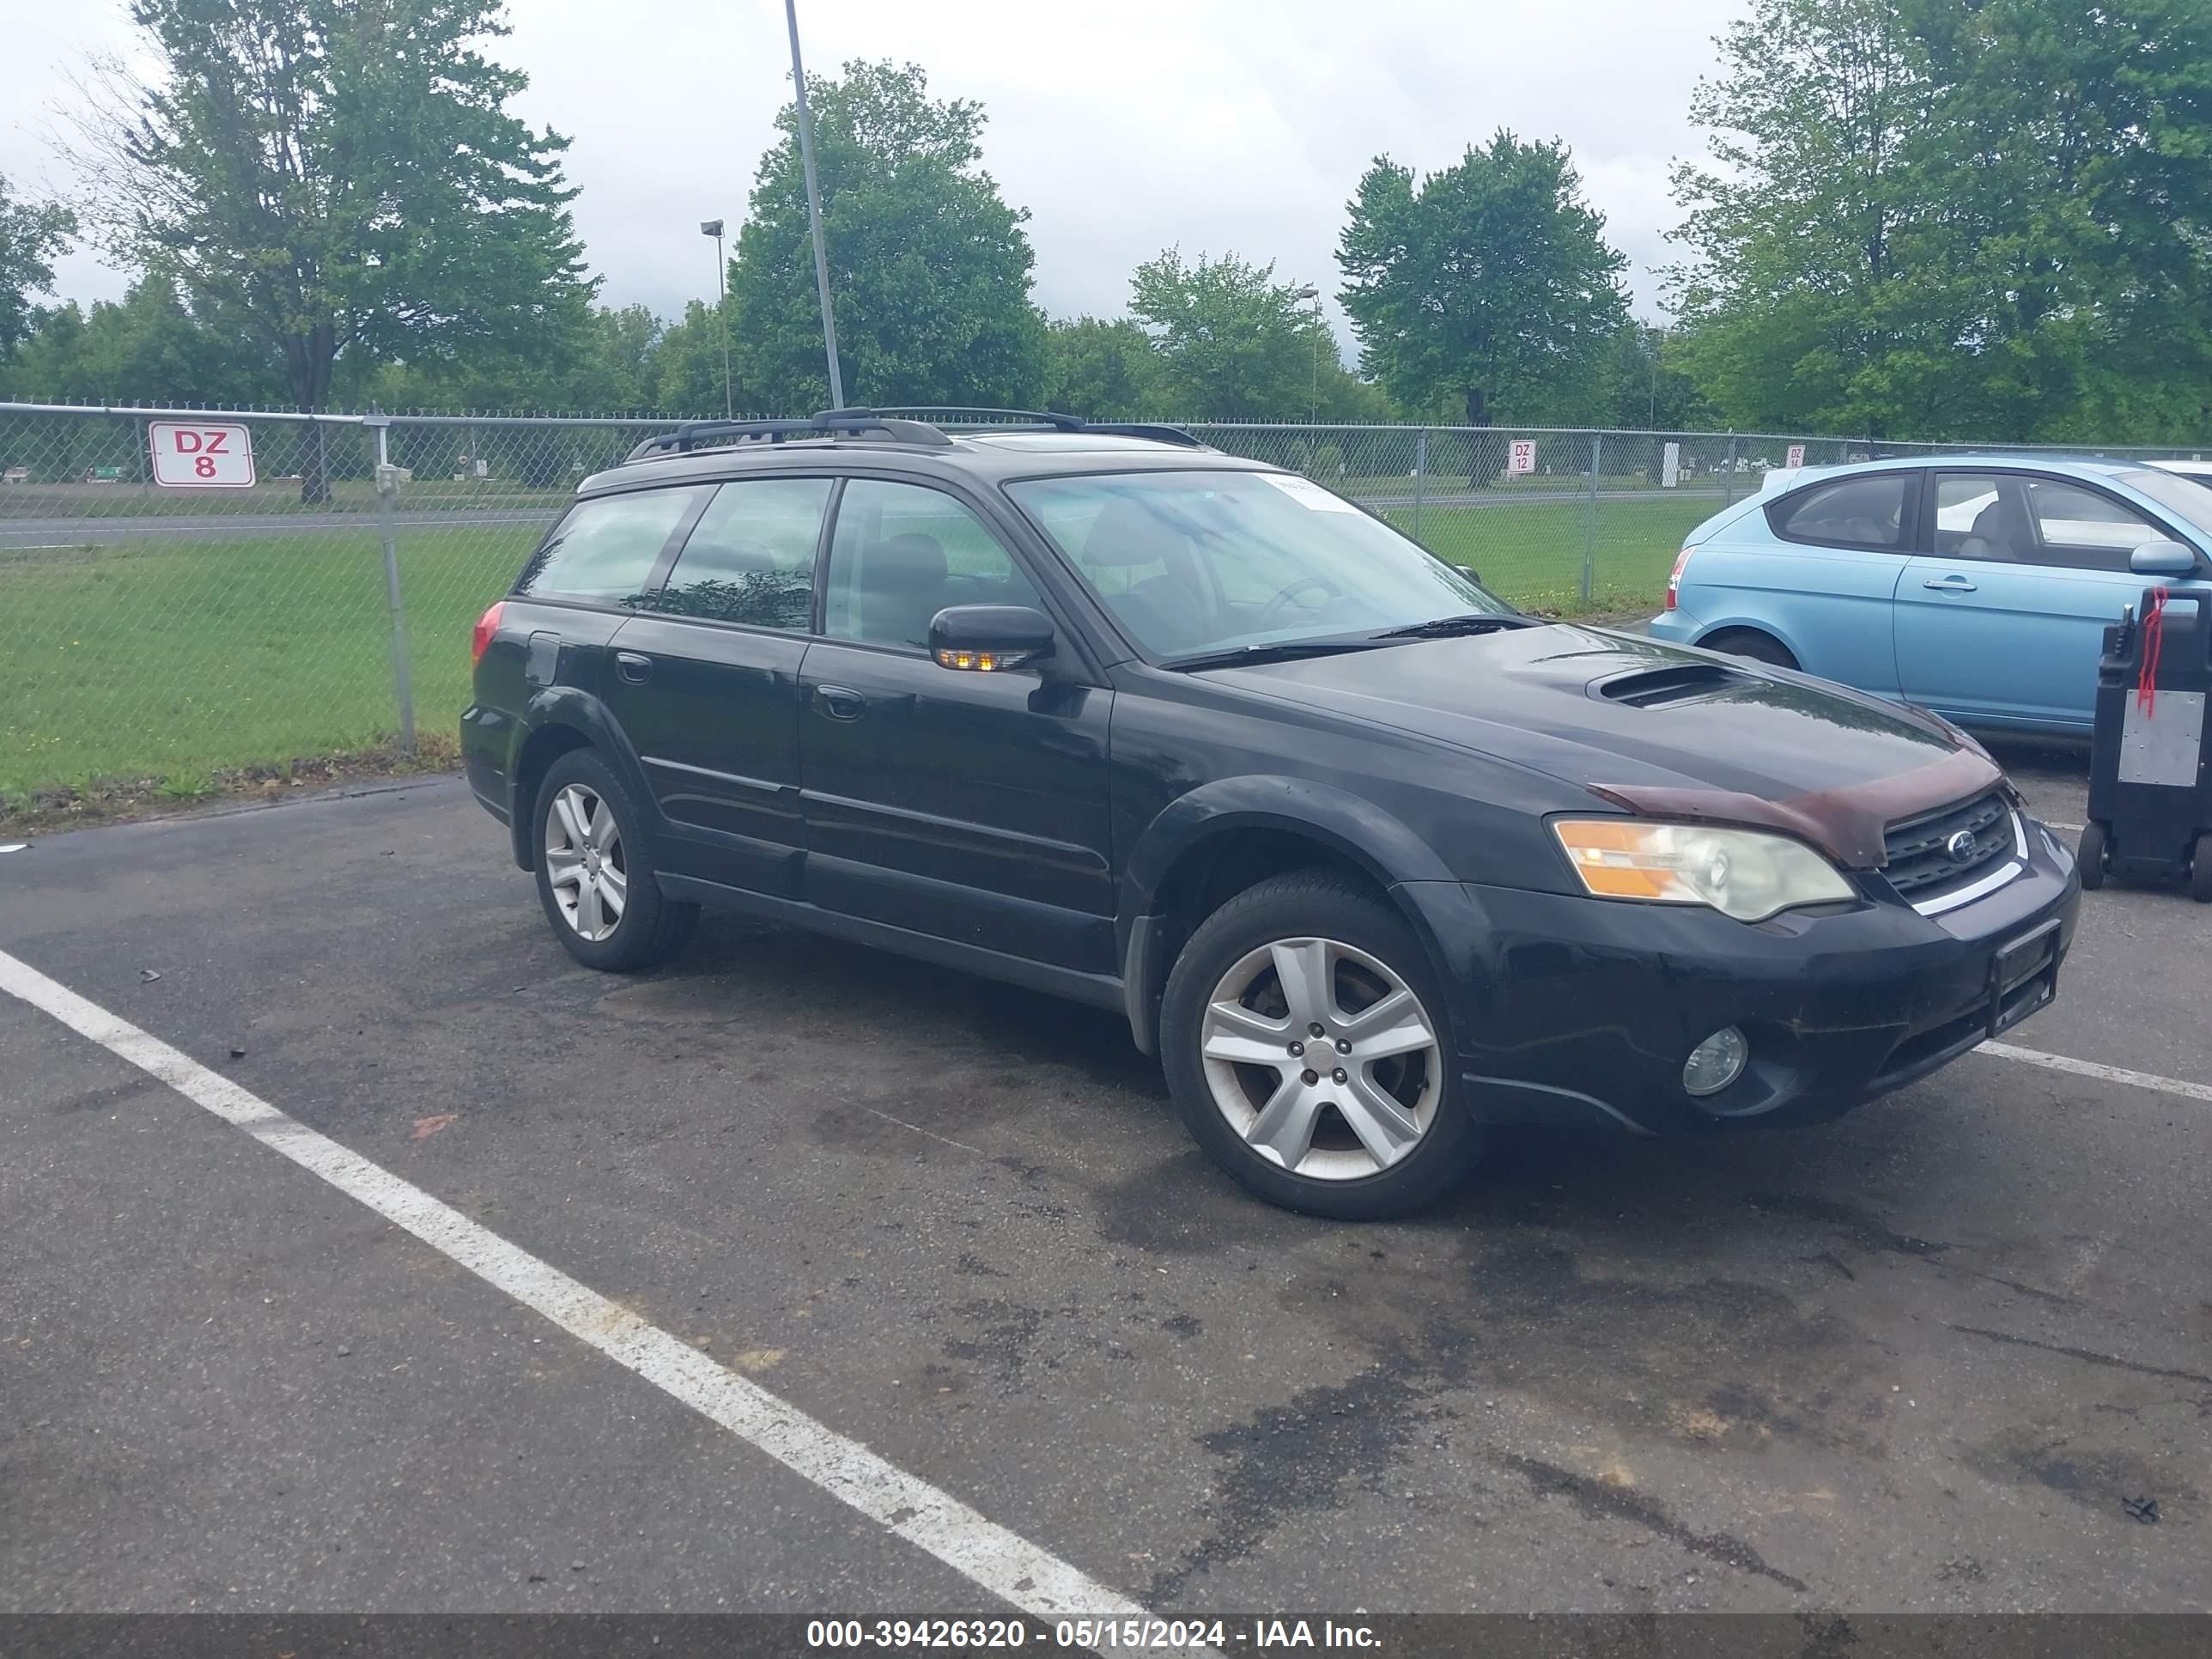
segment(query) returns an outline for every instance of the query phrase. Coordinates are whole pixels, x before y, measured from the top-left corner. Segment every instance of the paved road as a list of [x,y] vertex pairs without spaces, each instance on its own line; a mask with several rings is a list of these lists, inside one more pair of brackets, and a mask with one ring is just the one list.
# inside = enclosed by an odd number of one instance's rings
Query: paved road
[[[225,539],[270,534],[312,537],[334,532],[374,535],[381,526],[372,511],[223,515],[216,514],[124,515],[84,518],[0,519],[0,550],[43,547],[103,545],[142,539],[167,540]],[[550,524],[558,508],[549,507],[463,508],[447,512],[413,511],[397,514],[393,522],[398,529],[543,526]]]
[[[58,837],[0,858],[0,947],[1116,1592],[1163,1609],[2204,1608],[2212,1601],[2212,1250],[2203,1224],[2212,1104],[1984,1054],[1829,1128],[1691,1144],[1514,1135],[1439,1212],[1390,1226],[1332,1226],[1260,1207],[1216,1177],[1170,1118],[1158,1076],[1107,1016],[819,940],[719,920],[678,965],[628,981],[580,970],[553,943],[494,825],[453,782]],[[0,995],[0,1608],[993,1610],[971,1581],[109,1050]],[[2063,1003],[2015,1035],[2033,1048],[2203,1083],[2212,1073],[2200,1006],[2212,959],[2204,913],[2167,893],[2091,895]],[[2079,771],[2031,755],[2023,773],[2046,816],[2080,821]]]

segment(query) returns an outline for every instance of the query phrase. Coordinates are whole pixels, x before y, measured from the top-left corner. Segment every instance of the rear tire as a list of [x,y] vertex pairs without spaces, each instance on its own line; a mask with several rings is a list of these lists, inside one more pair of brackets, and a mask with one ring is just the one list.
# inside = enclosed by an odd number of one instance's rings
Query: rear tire
[[1732,629],[1716,634],[1700,643],[1705,648],[1775,666],[1797,671],[1801,665],[1788,648],[1770,635],[1753,629]]
[[536,883],[543,908],[556,937],[578,963],[605,972],[632,972],[658,964],[680,951],[698,920],[697,904],[669,900],[660,890],[643,831],[643,817],[631,793],[618,775],[592,750],[577,749],[556,757],[541,781],[533,816]]
[[[2081,885],[2085,890],[2094,891],[2102,888],[2106,877],[2106,838],[2103,825],[2092,820],[2082,830],[2077,848],[2077,863]],[[2205,861],[2200,860],[2198,868],[2203,868]]]
[[2191,898],[2200,903],[2212,903],[2212,831],[2197,836],[2192,847],[2192,861],[2190,890]]
[[1428,1204],[1460,1180],[1480,1152],[1484,1135],[1465,1098],[1449,1007],[1423,947],[1405,920],[1362,886],[1334,873],[1310,871],[1267,879],[1231,899],[1200,925],[1176,962],[1162,999],[1161,1054],[1173,1098],[1191,1133],[1223,1170],[1254,1194],[1287,1208],[1340,1219],[1372,1219],[1402,1214]]

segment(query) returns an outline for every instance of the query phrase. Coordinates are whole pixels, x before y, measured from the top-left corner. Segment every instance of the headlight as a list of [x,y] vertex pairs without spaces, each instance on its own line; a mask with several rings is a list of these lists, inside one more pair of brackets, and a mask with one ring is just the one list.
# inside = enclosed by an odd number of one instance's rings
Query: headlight
[[1583,886],[1594,896],[1661,902],[1707,905],[1741,921],[1759,921],[1790,908],[1853,899],[1856,891],[1835,867],[1811,848],[1787,837],[1760,832],[1615,818],[1555,821],[1553,827]]

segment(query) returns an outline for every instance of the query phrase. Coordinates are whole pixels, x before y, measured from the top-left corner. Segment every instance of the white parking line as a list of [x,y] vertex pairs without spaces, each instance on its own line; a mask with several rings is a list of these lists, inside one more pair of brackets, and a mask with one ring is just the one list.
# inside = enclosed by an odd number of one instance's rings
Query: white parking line
[[2212,1086],[2027,1048],[1996,1041],[1988,1041],[1980,1044],[1977,1051],[2053,1071],[2171,1094],[2212,1104]]
[[923,1549],[1002,1601],[1046,1621],[1078,1613],[1142,1616],[1146,1609],[785,1401],[438,1200],[5,952],[0,952],[0,990],[5,990],[147,1073],[408,1231],[450,1259],[899,1536]]

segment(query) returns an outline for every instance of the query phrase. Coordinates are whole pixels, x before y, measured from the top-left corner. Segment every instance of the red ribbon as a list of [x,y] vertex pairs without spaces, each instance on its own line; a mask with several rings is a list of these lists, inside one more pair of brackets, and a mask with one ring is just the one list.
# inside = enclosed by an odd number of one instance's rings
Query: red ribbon
[[2156,675],[2162,645],[2163,616],[2169,596],[2169,590],[2162,586],[2151,589],[2151,603],[2142,617],[2143,648],[2136,695],[2138,711],[2148,719],[2154,713]]

